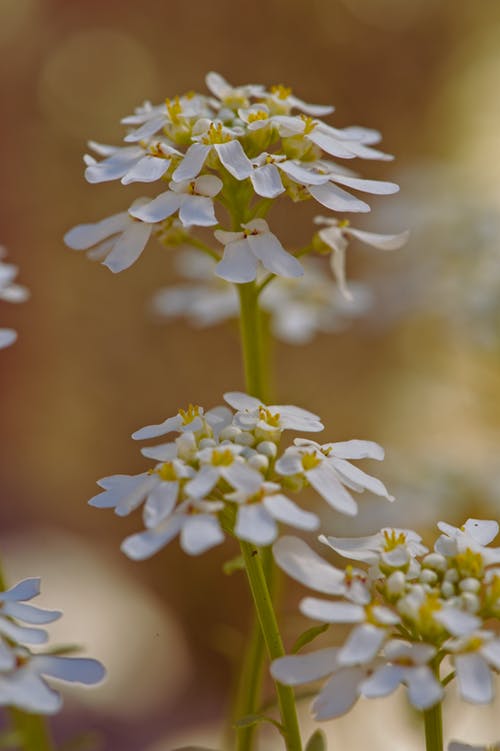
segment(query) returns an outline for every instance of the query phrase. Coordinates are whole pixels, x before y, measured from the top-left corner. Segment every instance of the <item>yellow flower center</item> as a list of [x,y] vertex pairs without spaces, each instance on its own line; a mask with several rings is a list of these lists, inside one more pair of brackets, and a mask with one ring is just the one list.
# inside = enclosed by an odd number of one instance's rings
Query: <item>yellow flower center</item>
[[201,407],[195,405],[189,404],[187,410],[180,409],[178,414],[181,416],[183,425],[191,424],[196,418],[200,416],[201,411]]
[[155,471],[163,481],[170,482],[178,480],[177,475],[174,465],[169,461],[164,463],[159,467]]
[[218,450],[214,450],[212,454],[211,462],[213,466],[228,466],[232,464],[234,460],[234,456],[228,448],[224,450],[220,449]]
[[202,142],[209,145],[225,143],[231,141],[232,139],[231,135],[224,131],[222,123],[211,123],[208,130],[202,138]]
[[259,415],[260,419],[266,422],[270,426],[278,428],[280,423],[280,414],[278,413],[274,414],[270,412],[270,410],[263,406],[259,406]]
[[310,133],[314,130],[318,123],[312,117],[302,114],[301,113],[300,117],[304,124],[305,125],[303,133],[305,135]]
[[257,121],[268,120],[269,116],[267,112],[263,110],[252,110],[248,115],[248,122],[251,123]]
[[406,542],[406,536],[404,532],[397,533],[396,530],[384,530],[383,534],[385,539],[384,548],[386,552],[393,550]]
[[312,469],[316,467],[321,463],[321,459],[313,452],[309,453],[302,454],[302,466],[305,471]]
[[170,118],[171,122],[178,123],[180,118],[182,114],[182,107],[181,102],[179,96],[177,96],[172,100],[168,98],[165,101],[166,108]]
[[469,577],[481,579],[484,572],[484,564],[480,553],[476,553],[468,548],[465,552],[457,554],[454,558],[453,561],[459,573],[463,577]]
[[292,89],[281,84],[273,85],[270,90],[271,94],[272,95],[282,100],[286,100],[292,93]]

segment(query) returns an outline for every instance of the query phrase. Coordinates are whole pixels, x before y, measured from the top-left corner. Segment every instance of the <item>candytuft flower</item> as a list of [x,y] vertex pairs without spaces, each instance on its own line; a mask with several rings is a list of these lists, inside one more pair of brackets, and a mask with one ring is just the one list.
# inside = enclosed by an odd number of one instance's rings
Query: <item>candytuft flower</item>
[[[28,290],[24,287],[14,282],[18,272],[17,266],[0,261],[0,300],[16,303],[25,301],[29,296]],[[17,338],[17,333],[11,329],[0,328],[0,350],[14,343]],[[5,249],[0,245],[0,259],[5,257],[6,253]]]

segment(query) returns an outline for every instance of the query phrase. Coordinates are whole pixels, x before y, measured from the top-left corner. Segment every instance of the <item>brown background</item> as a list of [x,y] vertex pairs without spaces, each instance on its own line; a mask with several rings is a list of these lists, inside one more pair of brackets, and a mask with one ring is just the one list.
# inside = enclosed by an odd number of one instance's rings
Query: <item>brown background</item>
[[[153,292],[173,278],[169,252],[152,244],[133,268],[117,276],[64,247],[61,236],[74,224],[100,219],[122,209],[145,190],[114,183],[92,186],[84,182],[81,158],[88,138],[116,144],[124,134],[118,120],[147,98],[155,102],[192,88],[203,92],[205,71],[215,69],[234,82],[285,83],[307,101],[336,104],[335,125],[361,124],[383,130],[385,149],[397,155],[396,163],[360,165],[364,175],[400,181],[400,195],[372,202],[374,215],[361,217],[359,226],[390,232],[412,229],[411,244],[394,255],[354,247],[349,255],[349,274],[372,283],[377,300],[374,312],[347,333],[320,337],[307,347],[276,346],[276,398],[320,412],[327,427],[326,439],[373,438],[387,447],[388,459],[378,471],[399,499],[392,508],[367,499],[354,526],[325,514],[327,529],[373,531],[381,524],[415,524],[427,538],[437,517],[460,523],[469,515],[498,515],[498,343],[500,274],[486,274],[487,291],[477,279],[479,264],[500,262],[498,231],[500,132],[500,4],[414,0],[257,0],[252,3],[0,0],[0,86],[2,102],[1,237],[32,296],[23,306],[2,305],[2,323],[19,329],[19,342],[1,354],[1,522],[4,564],[9,577],[44,574],[45,604],[67,610],[67,625],[54,635],[65,641],[80,641],[110,666],[106,687],[69,700],[54,725],[61,740],[89,726],[97,731],[102,748],[129,751],[168,749],[176,733],[222,717],[230,682],[230,664],[224,651],[237,651],[248,605],[243,579],[222,577],[219,565],[233,553],[230,545],[196,560],[181,554],[176,543],[147,563],[132,564],[118,552],[121,539],[141,526],[138,515],[124,520],[86,506],[98,478],[115,472],[139,472],[146,466],[129,436],[136,427],[162,419],[190,401],[210,406],[220,402],[222,391],[243,387],[236,327],[218,327],[200,334],[181,323],[164,327],[151,319],[146,305]],[[280,236],[290,248],[309,239],[311,206],[276,212]],[[295,597],[286,608],[296,614]],[[291,622],[290,639],[299,625]]]

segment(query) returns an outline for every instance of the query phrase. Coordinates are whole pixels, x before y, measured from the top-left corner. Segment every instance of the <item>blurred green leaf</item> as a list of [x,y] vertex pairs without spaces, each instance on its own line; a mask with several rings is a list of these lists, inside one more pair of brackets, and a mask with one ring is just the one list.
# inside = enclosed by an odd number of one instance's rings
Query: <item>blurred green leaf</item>
[[313,734],[309,739],[305,747],[305,751],[327,751],[327,743],[325,734],[322,730],[318,729]]
[[300,635],[291,650],[293,654],[299,652],[303,647],[311,642],[324,632],[329,628],[330,624],[324,624],[312,627],[307,630]]
[[272,724],[282,733],[282,728],[281,724],[274,719],[268,716],[260,714],[251,714],[247,715],[234,723],[234,728],[242,728],[249,727],[253,725],[265,722]]

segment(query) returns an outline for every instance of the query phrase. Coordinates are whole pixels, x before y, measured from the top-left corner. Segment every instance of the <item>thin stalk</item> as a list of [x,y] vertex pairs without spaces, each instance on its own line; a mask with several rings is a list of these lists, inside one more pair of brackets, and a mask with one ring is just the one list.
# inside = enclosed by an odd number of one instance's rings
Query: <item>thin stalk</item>
[[11,708],[9,712],[13,727],[15,730],[20,743],[19,748],[23,751],[54,751],[54,743],[45,718],[41,716],[27,713],[17,709]]
[[[251,592],[263,635],[268,655],[271,660],[284,656],[285,652],[265,575],[262,564],[262,554],[259,549],[247,542],[240,541],[241,548]],[[301,751],[302,747],[293,689],[277,682],[275,685],[281,717],[282,732],[287,751]]]
[[443,751],[443,739],[442,716],[442,704],[438,703],[433,707],[425,711],[424,712],[425,733],[426,745],[426,751]]
[[246,387],[249,393],[265,402],[267,393],[266,375],[267,369],[264,365],[264,358],[261,313],[258,304],[258,288],[255,282],[237,285],[240,298],[240,326]]

